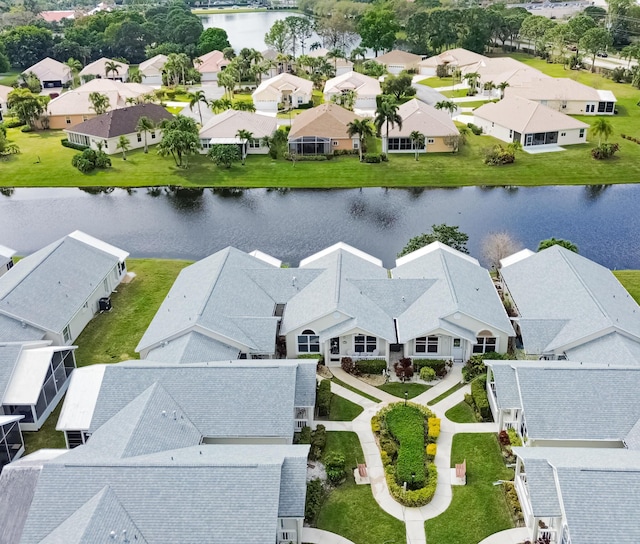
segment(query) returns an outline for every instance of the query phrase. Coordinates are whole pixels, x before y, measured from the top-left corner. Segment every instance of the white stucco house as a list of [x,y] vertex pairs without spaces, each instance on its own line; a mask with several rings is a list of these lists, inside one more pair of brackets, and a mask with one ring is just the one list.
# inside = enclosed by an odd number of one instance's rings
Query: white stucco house
[[384,66],[389,73],[396,75],[404,71],[418,71],[418,63],[422,60],[422,56],[399,50],[393,50],[378,56],[373,59],[376,62]]
[[336,76],[340,76],[346,73],[353,71],[354,64],[349,60],[342,58],[337,57],[331,58],[327,57],[329,50],[325,48],[318,48],[307,52],[307,56],[314,58],[325,58],[328,62],[334,66],[335,74]]
[[325,102],[330,102],[333,97],[337,97],[349,91],[354,91],[356,99],[353,108],[355,112],[361,114],[365,112],[372,113],[376,111],[376,97],[382,93],[380,83],[376,78],[355,72],[351,71],[330,79],[325,84],[323,91]]
[[108,298],[125,276],[128,253],[81,231],[76,231],[22,259],[0,278],[0,342],[15,342],[47,339],[57,346],[70,346],[87,324],[100,309],[100,299]]
[[16,251],[12,249],[2,245],[0,245],[0,276],[4,275],[7,272],[11,269],[14,265],[13,257],[16,255]]
[[146,60],[139,65],[139,71],[142,77],[142,84],[147,85],[163,85],[162,77],[164,66],[169,58],[165,55],[160,54]]
[[201,83],[209,83],[217,81],[218,74],[226,68],[230,61],[226,59],[221,51],[215,50],[194,59],[194,68],[201,74]]
[[11,87],[3,85],[0,85],[0,121],[2,121],[8,110],[8,105],[7,105],[9,93],[15,90]]
[[41,83],[42,89],[60,88],[72,81],[73,77],[71,70],[68,66],[54,59],[47,57],[22,72],[23,76],[31,72],[37,76]]
[[540,103],[518,97],[509,97],[497,102],[488,103],[481,106],[473,112],[476,125],[482,128],[484,133],[506,142],[520,142],[524,148],[540,145],[561,145],[583,144],[587,142],[587,134],[588,124],[566,115]]
[[418,62],[419,74],[427,76],[436,76],[436,71],[438,66],[444,66],[450,75],[454,69],[460,70],[465,67],[470,65],[478,63],[488,58],[486,56],[461,48],[454,48],[430,57]]
[[200,153],[206,154],[212,145],[221,144],[231,144],[244,145],[243,140],[238,137],[238,131],[246,130],[252,133],[252,137],[247,146],[247,154],[267,154],[270,148],[265,145],[263,139],[272,136],[277,128],[276,118],[254,113],[230,109],[220,114],[214,116],[199,130],[199,137],[201,145]]
[[257,112],[271,113],[275,114],[279,109],[286,109],[295,108],[301,105],[310,103],[312,99],[313,82],[288,73],[283,73],[262,82],[252,94],[253,101]]
[[[464,82],[468,87],[472,83],[464,76],[470,74],[477,74],[475,91],[486,96],[500,98],[502,92],[498,86],[506,83],[510,87],[526,86],[533,81],[547,80],[554,79],[535,68],[509,57],[487,57],[477,62],[461,67],[461,74]],[[485,88],[486,86],[490,87],[493,83],[493,88]]]
[[[109,79],[124,82],[128,80],[129,65],[122,62],[103,57],[85,66],[79,73],[80,78],[84,81],[87,81],[92,76],[96,78]],[[107,71],[108,63],[113,63],[118,70]]]
[[[105,153],[112,155],[122,152],[118,147],[120,137],[124,136],[128,141],[131,150],[144,148],[145,142],[150,146],[159,143],[162,137],[162,130],[159,126],[162,121],[172,119],[173,115],[160,105],[149,103],[144,103],[113,110],[78,124],[65,131],[70,142],[96,149],[100,145]],[[137,129],[138,122],[141,117],[145,117],[151,120],[156,128],[146,133]]]

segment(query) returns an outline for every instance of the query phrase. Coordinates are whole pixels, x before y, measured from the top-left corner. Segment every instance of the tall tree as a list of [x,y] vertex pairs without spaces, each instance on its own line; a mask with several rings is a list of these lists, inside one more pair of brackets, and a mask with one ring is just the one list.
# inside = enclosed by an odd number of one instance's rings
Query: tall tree
[[377,57],[379,51],[387,51],[393,49],[396,41],[396,34],[400,30],[400,26],[396,20],[395,13],[390,9],[377,4],[372,4],[358,23],[357,29],[362,39],[361,46],[373,49]]
[[115,79],[119,74],[119,72],[122,66],[118,62],[114,61],[107,61],[105,64],[105,73],[107,77],[108,79],[110,73],[113,76],[109,79]]
[[312,35],[313,29],[313,23],[307,17],[293,16],[288,16],[283,20],[288,28],[292,46],[291,48],[293,57],[295,58],[298,44],[300,44],[302,53],[304,55],[305,43]]
[[201,105],[202,101],[205,105],[209,105],[207,99],[203,90],[198,90],[190,94],[189,99],[190,97],[189,106],[190,110],[193,111],[194,106],[197,106],[201,127],[203,124],[202,115],[200,103]]
[[177,167],[188,168],[188,157],[198,152],[200,145],[198,134],[198,128],[194,120],[181,115],[177,115],[173,119],[165,120],[159,125],[163,132],[161,141],[158,145],[158,154],[162,156],[172,155]]
[[249,143],[253,138],[253,132],[243,129],[237,130],[236,137],[242,141],[242,164],[244,167],[248,151],[248,147]]
[[450,226],[444,223],[439,225],[432,225],[430,232],[421,234],[410,239],[408,243],[398,255],[398,258],[413,252],[429,244],[437,241],[446,245],[463,253],[468,253],[467,244],[469,237],[466,233],[460,231],[458,226]]
[[3,44],[7,55],[13,67],[23,70],[35,64],[44,58],[48,56],[54,44],[53,35],[51,31],[44,28],[33,26],[18,26],[5,31],[1,35],[0,40]]
[[554,21],[542,16],[533,15],[526,18],[522,23],[520,30],[520,36],[533,42],[536,53],[543,49],[543,39],[546,32],[552,27],[556,25],[555,21]]
[[513,254],[521,249],[521,244],[511,236],[507,231],[489,233],[482,242],[482,253],[489,267],[496,270],[500,268],[500,261],[505,258]]
[[78,80],[77,80],[79,72],[82,70],[82,63],[78,60],[71,57],[64,64],[69,67],[72,75],[72,80],[73,86],[76,86]]
[[131,145],[128,138],[126,136],[122,135],[121,135],[118,140],[116,148],[117,150],[121,150],[123,160],[127,160],[126,153],[129,149],[130,149]]
[[218,85],[225,89],[225,95],[231,99],[233,99],[234,90],[239,81],[239,76],[238,71],[232,68],[228,67],[219,73],[218,78]]
[[155,129],[155,123],[149,118],[145,116],[139,117],[136,127],[136,131],[143,133],[144,143],[144,154],[148,153],[148,143],[147,136],[149,132]]
[[374,128],[366,117],[365,119],[355,119],[347,124],[347,134],[352,138],[357,135],[359,142],[358,148],[360,160],[362,163],[365,144],[366,140],[374,135]]
[[390,74],[386,76],[381,86],[383,94],[395,96],[396,101],[416,95],[416,89],[412,85],[412,76],[406,72],[402,72],[397,75]]
[[[394,127],[397,125],[400,130],[402,129],[402,119],[398,112],[398,105],[388,100],[382,100],[376,111],[376,115],[374,120],[374,124],[378,133],[380,133],[382,126],[385,125],[386,129],[386,144],[388,147],[389,127]],[[384,149],[385,153],[388,149]]]
[[551,236],[551,238],[540,241],[537,251],[539,252],[550,247],[554,245],[558,245],[575,253],[579,253],[578,246],[570,241],[563,239],[557,239]]
[[108,95],[102,93],[96,92],[91,92],[89,95],[89,100],[91,104],[90,108],[94,110],[97,115],[100,115],[106,113],[110,107],[110,101]]
[[596,55],[600,52],[606,51],[613,43],[611,35],[606,29],[597,27],[587,30],[580,40],[580,46],[587,52],[592,55],[591,72],[595,72],[595,63]]
[[199,55],[203,55],[212,51],[217,50],[222,52],[226,49],[231,47],[227,33],[224,29],[212,27],[203,31],[199,38],[197,48]]
[[410,133],[410,138],[414,151],[414,155],[416,162],[418,159],[420,149],[424,148],[426,139],[424,134],[416,130],[415,130]]
[[272,48],[279,53],[285,53],[290,50],[292,41],[289,27],[284,20],[279,20],[274,23],[266,34],[265,33],[264,41],[266,45]]
[[575,57],[578,58],[579,54],[580,41],[587,31],[596,26],[595,20],[587,15],[578,15],[571,18],[565,25],[568,31],[566,37],[570,41],[576,46]]
[[613,132],[613,128],[611,124],[607,119],[600,117],[593,122],[590,127],[590,130],[593,135],[598,137],[598,145],[602,145],[601,144],[603,138],[606,142]]
[[8,93],[7,104],[9,108],[18,118],[23,123],[32,127],[45,110],[48,97],[44,97],[33,93],[27,89],[19,88]]

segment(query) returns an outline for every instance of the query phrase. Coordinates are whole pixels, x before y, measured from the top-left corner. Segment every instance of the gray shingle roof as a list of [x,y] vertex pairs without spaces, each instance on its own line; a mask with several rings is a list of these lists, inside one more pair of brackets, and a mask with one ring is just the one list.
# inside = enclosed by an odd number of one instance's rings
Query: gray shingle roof
[[23,345],[15,343],[4,345],[0,344],[0,404],[1,404],[19,358]]
[[[556,245],[501,268],[501,274],[521,316],[520,324],[525,350],[531,354],[558,352],[585,342],[591,337],[612,332],[624,335],[632,341],[640,343],[640,307],[608,269],[588,259]],[[582,352],[582,360],[588,360],[588,353]]]
[[620,334],[614,332],[572,348],[566,350],[567,357],[571,360],[589,362],[610,362],[614,364],[638,364],[640,361],[640,342]]
[[[91,538],[85,542],[103,542],[111,530],[121,535],[122,526],[110,528],[106,522],[126,524],[133,523],[148,542],[160,544],[211,542],[212,534],[220,544],[272,544],[276,535],[281,489],[291,491],[291,496],[282,503],[283,511],[302,517],[304,510],[304,479],[300,480],[300,472],[305,475],[308,446],[208,446],[204,445],[119,460],[94,461],[90,448],[81,447],[45,465],[40,476],[21,540],[22,544],[37,544],[64,522],[71,533],[91,528]],[[108,485],[109,491],[96,506],[95,501]],[[292,464],[283,469],[285,459],[292,459]],[[295,482],[287,483],[281,480],[294,476]]]
[[562,512],[555,484],[554,473],[553,467],[545,459],[528,459],[525,464],[525,469],[527,476],[527,484],[533,515],[536,517],[552,517],[561,516]]
[[60,334],[62,330],[82,307],[91,294],[108,275],[119,261],[117,257],[70,236],[66,236],[18,262],[9,272],[0,277],[0,313],[14,318],[19,321],[23,320],[34,326]]
[[494,365],[486,363],[492,367],[493,374],[496,391],[496,400],[499,408],[504,409],[522,408],[518,387],[515,369],[509,365]]
[[33,463],[23,460],[4,467],[0,475],[0,544],[14,544],[19,542],[33,497],[41,469],[41,463]]
[[197,332],[191,332],[162,344],[150,350],[147,355],[146,360],[170,363],[174,362],[187,363],[205,362],[211,360],[237,359],[239,355],[239,349],[215,340]]
[[145,103],[117,109],[108,112],[73,126],[68,132],[77,133],[100,138],[112,138],[124,135],[132,134],[137,132],[136,126],[141,117],[146,117],[153,121],[156,125],[164,120],[172,119],[173,115],[168,112],[165,108],[159,105],[150,103]]
[[45,331],[32,326],[13,318],[0,314],[0,342],[15,342],[35,340],[39,340],[43,339],[46,333]]

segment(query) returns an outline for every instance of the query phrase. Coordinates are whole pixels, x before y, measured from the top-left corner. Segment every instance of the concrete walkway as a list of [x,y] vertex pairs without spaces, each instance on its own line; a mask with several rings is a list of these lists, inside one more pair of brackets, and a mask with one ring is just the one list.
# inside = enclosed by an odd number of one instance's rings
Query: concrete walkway
[[[401,400],[361,381],[338,368],[330,368],[334,375],[344,382],[373,396],[380,398],[383,402],[376,404],[361,396],[358,403],[365,410],[351,422],[325,422],[327,430],[352,430],[358,435],[371,483],[371,490],[376,501],[384,511],[405,523],[406,527],[407,544],[426,544],[424,522],[441,514],[448,508],[452,498],[452,490],[450,476],[452,439],[456,433],[497,433],[497,423],[480,423],[462,424],[451,422],[444,415],[447,410],[464,400],[464,396],[471,388],[467,385],[429,408],[441,419],[441,429],[436,456],[434,462],[438,470],[437,486],[432,502],[420,508],[411,508],[402,506],[390,495],[386,481],[381,457],[371,426],[371,418],[383,407],[393,402],[401,402]],[[423,404],[438,396],[461,381],[461,365],[457,363],[440,383],[410,401]],[[351,391],[332,383],[332,392],[355,402],[354,397],[360,396]],[[496,544],[503,544],[497,540]]]
[[489,536],[480,542],[479,544],[517,544],[530,539],[530,531],[525,527],[520,527],[499,532]]
[[352,541],[334,533],[314,528],[307,527],[303,527],[301,534],[301,541],[305,543],[314,544],[353,544]]

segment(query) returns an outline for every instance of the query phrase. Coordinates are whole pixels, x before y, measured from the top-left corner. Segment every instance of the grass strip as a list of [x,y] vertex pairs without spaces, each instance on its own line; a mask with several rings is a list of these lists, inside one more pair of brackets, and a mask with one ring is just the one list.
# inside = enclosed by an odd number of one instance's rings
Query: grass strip
[[364,397],[376,403],[380,403],[381,400],[370,395],[346,383],[333,376],[332,381],[345,388]]
[[332,394],[331,399],[329,418],[330,421],[351,421],[357,417],[363,411],[363,407],[348,400],[336,394]]
[[445,412],[445,417],[451,421],[457,423],[477,423],[473,409],[464,401],[462,401]]
[[464,382],[460,382],[438,396],[431,400],[427,402],[427,405],[430,406],[434,405],[440,402],[466,385]]
[[405,392],[409,392],[407,398],[411,399],[423,393],[432,387],[428,385],[416,383],[412,383],[391,382],[376,387],[387,393],[395,396],[399,398],[404,399]]

